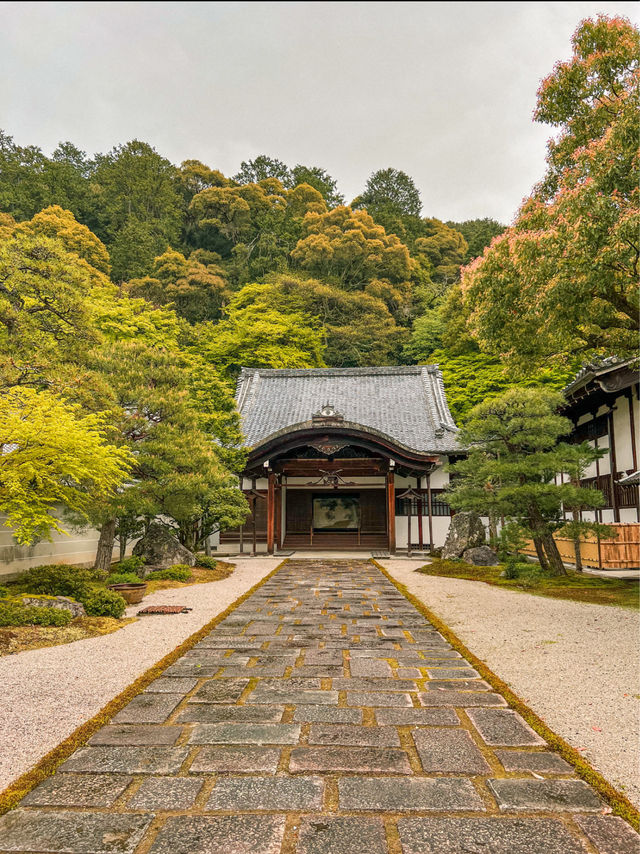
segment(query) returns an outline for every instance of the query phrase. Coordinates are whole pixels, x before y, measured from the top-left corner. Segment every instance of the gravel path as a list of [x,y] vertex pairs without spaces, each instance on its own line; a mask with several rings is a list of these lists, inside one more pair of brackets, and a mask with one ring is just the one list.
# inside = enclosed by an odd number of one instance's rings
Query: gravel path
[[640,776],[638,772],[640,737],[640,623],[637,612],[621,608],[546,598],[504,590],[479,582],[427,576],[413,572],[420,562],[405,559],[379,562],[450,627],[475,655],[479,657],[559,735],[576,748],[612,783],[640,807]]
[[[149,668],[227,607],[279,564],[281,558],[264,558],[235,560],[236,569],[229,578],[216,582],[160,591],[146,597],[143,604],[181,604],[194,609],[187,614],[141,618],[112,634],[48,648],[29,651],[0,658],[0,683],[2,694],[0,706],[0,791],[25,772]],[[142,605],[128,608],[127,616],[134,616]]]

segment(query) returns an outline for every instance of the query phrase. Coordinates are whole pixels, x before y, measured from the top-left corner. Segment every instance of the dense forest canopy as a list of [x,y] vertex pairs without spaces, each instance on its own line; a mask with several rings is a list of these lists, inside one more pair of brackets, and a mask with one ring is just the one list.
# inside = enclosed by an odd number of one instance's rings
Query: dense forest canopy
[[[374,171],[357,197],[346,205],[335,180],[321,165],[287,164],[266,154],[243,162],[233,177],[195,159],[175,165],[144,141],[132,140],[90,157],[71,142],[62,142],[49,157],[36,145],[22,146],[0,131],[0,364],[8,442],[19,443],[26,419],[39,418],[50,439],[47,454],[53,459],[75,431],[57,427],[45,413],[59,411],[58,424],[86,425],[86,471],[101,447],[108,464],[94,479],[86,475],[80,500],[66,499],[78,512],[113,527],[115,519],[162,513],[175,521],[185,542],[196,542],[217,526],[236,523],[247,510],[232,486],[242,463],[232,385],[241,366],[288,367],[386,365],[436,362],[442,367],[453,416],[461,422],[473,406],[514,386],[560,388],[585,356],[632,353],[637,336],[638,210],[638,32],[626,19],[602,17],[582,22],[573,39],[573,58],[556,66],[539,90],[535,120],[552,125],[547,171],[509,228],[488,217],[445,223],[428,212],[413,179],[399,168]],[[19,479],[24,468],[3,474],[0,495],[14,489],[13,520],[26,539],[48,526],[46,503],[61,497],[66,484],[53,481],[39,516],[29,519]],[[136,485],[103,501],[101,497],[128,471]]]

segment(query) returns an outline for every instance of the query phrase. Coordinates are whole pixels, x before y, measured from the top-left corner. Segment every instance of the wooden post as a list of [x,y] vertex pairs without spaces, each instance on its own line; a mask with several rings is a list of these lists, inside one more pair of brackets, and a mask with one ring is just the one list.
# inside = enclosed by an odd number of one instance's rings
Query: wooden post
[[252,517],[252,554],[255,558],[257,554],[257,541],[256,518],[256,487],[257,483],[255,477],[252,480],[252,487],[253,495],[251,503]]
[[[243,537],[244,529],[244,522],[239,527],[239,550],[240,554],[243,554],[244,548],[244,541]],[[239,487],[242,492],[243,485],[243,479],[242,475],[239,479]]]
[[[598,568],[602,569],[601,539],[599,533],[597,536],[598,564]],[[600,482],[600,473],[599,460],[597,457],[595,462],[596,470],[596,487],[599,488]],[[597,522],[602,523],[602,509],[596,509],[594,513],[596,523]],[[598,449],[598,437],[596,436],[594,440],[594,445],[595,449]]]
[[423,497],[421,491],[421,477],[417,475],[417,490],[419,497],[417,500],[418,522],[418,531],[419,551],[422,552],[424,544],[423,541]]
[[432,509],[432,496],[430,480],[430,473],[426,474],[427,480],[427,490],[428,512],[429,536],[430,555],[433,552],[433,532]]
[[282,486],[278,483],[276,487],[275,498],[275,547],[277,551],[281,548],[282,532]]
[[396,547],[395,524],[395,487],[394,474],[393,470],[389,470],[386,476],[387,510],[388,546],[390,554],[395,554]]
[[614,431],[613,414],[613,408],[611,408],[608,417],[609,447],[610,461],[610,468],[611,472],[610,477],[611,482],[612,502],[614,517],[614,522],[620,522],[620,517],[616,485],[617,468]]
[[267,507],[267,551],[269,555],[273,555],[274,551],[275,519],[275,486],[276,476],[274,472],[268,471],[268,478]]
[[412,508],[413,500],[411,496],[409,496],[408,501],[407,525],[408,531],[407,556],[410,557],[412,553],[411,550],[412,523]]
[[629,417],[631,438],[632,456],[633,469],[637,472],[638,468],[637,449],[635,431],[635,421],[633,407],[633,389],[630,387],[627,391],[628,404],[629,408]]

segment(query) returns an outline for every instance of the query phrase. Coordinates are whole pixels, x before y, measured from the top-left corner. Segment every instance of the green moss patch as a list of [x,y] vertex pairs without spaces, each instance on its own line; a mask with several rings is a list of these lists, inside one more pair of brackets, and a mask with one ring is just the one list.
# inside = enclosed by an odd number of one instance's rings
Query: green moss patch
[[607,578],[580,573],[569,570],[567,576],[555,577],[540,573],[535,565],[531,564],[531,573],[515,579],[499,577],[505,566],[476,566],[460,561],[443,560],[435,557],[431,563],[415,571],[428,575],[455,578],[482,582],[496,586],[540,596],[637,609],[640,608],[640,589],[638,581],[633,579]]

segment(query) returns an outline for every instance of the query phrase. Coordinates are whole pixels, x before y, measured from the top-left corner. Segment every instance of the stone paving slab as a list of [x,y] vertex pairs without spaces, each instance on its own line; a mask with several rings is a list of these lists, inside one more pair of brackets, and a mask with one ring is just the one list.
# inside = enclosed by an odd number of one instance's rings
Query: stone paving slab
[[44,854],[396,854],[459,854],[463,851],[514,854],[638,854],[640,838],[623,820],[613,817],[595,792],[531,729],[369,561],[289,561],[255,593],[137,697],[0,822],[0,852]]

